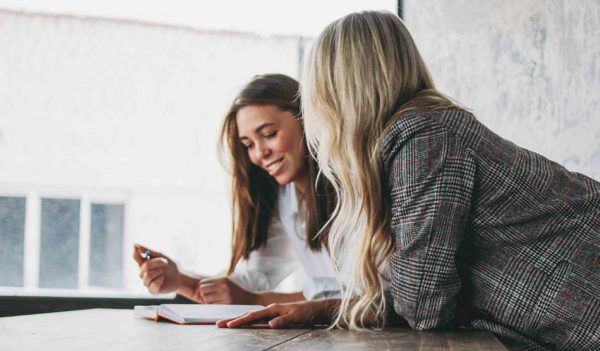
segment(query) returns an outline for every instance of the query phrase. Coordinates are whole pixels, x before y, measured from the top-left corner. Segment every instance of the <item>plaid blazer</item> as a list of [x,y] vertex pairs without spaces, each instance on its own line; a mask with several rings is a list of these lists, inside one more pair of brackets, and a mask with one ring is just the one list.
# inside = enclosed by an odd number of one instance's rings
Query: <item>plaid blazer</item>
[[391,263],[392,284],[391,295],[395,312],[417,330],[443,329],[455,327],[457,306],[467,305],[473,312],[467,319],[473,327],[490,331],[511,349],[545,350],[552,349],[600,350],[600,183],[581,174],[570,172],[563,167],[535,153],[519,147],[493,133],[463,109],[440,111],[409,111],[400,116],[390,128],[384,140],[383,158],[392,216],[391,229],[395,239],[395,249]]

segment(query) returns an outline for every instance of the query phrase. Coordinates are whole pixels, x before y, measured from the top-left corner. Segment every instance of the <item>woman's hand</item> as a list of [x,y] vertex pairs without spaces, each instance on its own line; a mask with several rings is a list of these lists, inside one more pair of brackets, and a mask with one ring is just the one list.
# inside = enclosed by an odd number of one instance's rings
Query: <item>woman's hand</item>
[[206,278],[199,281],[195,288],[193,298],[196,300],[201,300],[205,303],[210,304],[259,304],[258,298],[258,294],[243,288],[226,277],[216,277],[212,278]]
[[218,321],[217,326],[221,328],[236,328],[241,326],[255,323],[261,321],[268,321],[269,328],[281,328],[285,326],[296,325],[312,325],[316,323],[327,323],[331,320],[333,308],[338,305],[339,300],[314,300],[280,304],[272,304],[261,310],[248,313],[240,317]]
[[166,256],[160,253],[161,252],[152,251],[152,258],[148,260],[144,260],[141,255],[143,253],[147,250],[145,247],[136,244],[134,247],[134,252],[133,257],[140,267],[139,277],[143,280],[144,284],[152,294],[169,293],[178,290],[182,284],[182,278],[176,264]]

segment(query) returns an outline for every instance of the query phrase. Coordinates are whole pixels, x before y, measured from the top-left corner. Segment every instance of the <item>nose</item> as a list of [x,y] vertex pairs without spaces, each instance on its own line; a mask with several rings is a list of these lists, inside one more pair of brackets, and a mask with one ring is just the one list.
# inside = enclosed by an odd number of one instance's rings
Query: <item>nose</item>
[[269,156],[271,152],[271,149],[261,142],[262,143],[258,143],[255,148],[255,155],[256,159],[260,160],[261,159]]

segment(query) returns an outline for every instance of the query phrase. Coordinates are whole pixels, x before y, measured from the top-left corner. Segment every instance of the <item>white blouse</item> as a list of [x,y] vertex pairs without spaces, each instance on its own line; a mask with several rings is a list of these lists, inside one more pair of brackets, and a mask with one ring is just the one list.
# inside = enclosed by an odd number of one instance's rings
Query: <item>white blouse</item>
[[267,244],[249,255],[249,259],[238,264],[234,272],[230,277],[236,283],[248,289],[257,291],[266,290],[273,290],[277,285],[301,266],[307,278],[302,290],[304,296],[308,300],[330,297],[340,297],[340,290],[327,249],[323,247],[320,251],[314,252],[306,244],[306,227],[304,206],[299,207],[295,184],[291,183],[279,188],[278,205],[269,229]]

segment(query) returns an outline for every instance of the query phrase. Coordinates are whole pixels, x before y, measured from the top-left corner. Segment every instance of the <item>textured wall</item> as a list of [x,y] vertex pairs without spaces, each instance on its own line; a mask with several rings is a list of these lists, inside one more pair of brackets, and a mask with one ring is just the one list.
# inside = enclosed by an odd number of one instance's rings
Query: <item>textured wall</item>
[[298,73],[299,37],[272,37],[230,32],[199,31],[186,28],[126,21],[52,15],[39,15],[0,10],[0,195],[24,196],[34,190],[40,196],[109,198],[115,194],[127,203],[125,250],[123,259],[127,268],[126,284],[141,288],[130,250],[132,242],[142,242],[171,254],[186,266],[209,274],[225,268],[228,260],[231,217],[229,211],[228,178],[217,158],[217,140],[222,119],[235,94],[256,73],[279,72],[294,76]]
[[438,88],[473,110],[481,121],[500,135],[522,146],[542,154],[574,171],[579,171],[600,181],[600,39],[600,3],[596,0],[462,0],[448,1],[426,0],[405,0],[404,18],[431,71]]

